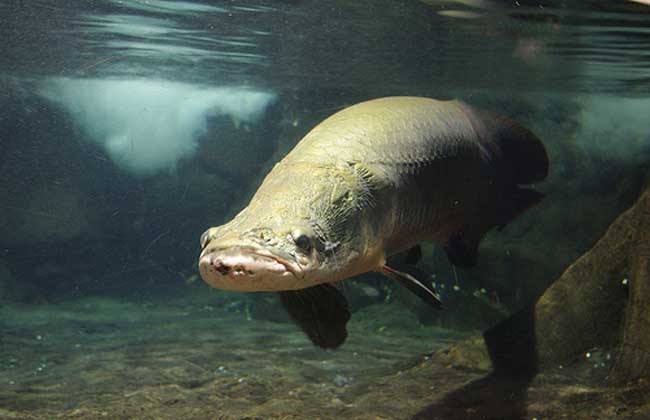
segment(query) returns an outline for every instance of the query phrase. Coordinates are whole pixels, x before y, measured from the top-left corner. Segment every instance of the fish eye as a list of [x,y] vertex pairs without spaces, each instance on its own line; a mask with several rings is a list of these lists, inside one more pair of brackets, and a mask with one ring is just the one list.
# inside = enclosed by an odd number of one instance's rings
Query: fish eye
[[294,239],[294,242],[297,247],[301,250],[305,252],[309,252],[312,248],[312,244],[311,240],[306,234],[302,233],[297,233],[293,235]]

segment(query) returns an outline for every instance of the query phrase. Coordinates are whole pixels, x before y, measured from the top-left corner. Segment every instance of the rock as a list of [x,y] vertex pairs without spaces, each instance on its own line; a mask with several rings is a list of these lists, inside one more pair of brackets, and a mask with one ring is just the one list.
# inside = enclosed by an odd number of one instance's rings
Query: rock
[[483,340],[479,337],[460,341],[437,353],[441,360],[445,360],[450,365],[455,366],[486,371],[490,369],[491,364],[487,349]]
[[564,273],[542,296],[535,306],[537,352],[540,364],[558,363],[594,347],[616,347],[620,349],[611,372],[611,378],[617,380],[629,380],[641,377],[650,377],[650,188],[648,188],[633,207],[622,214],[593,248],[574,263]]
[[592,348],[616,349],[609,379],[615,383],[629,382],[641,378],[650,378],[650,186],[632,207],[617,218],[604,235],[590,250],[574,262],[542,295],[532,308],[519,313],[484,334],[494,365],[525,365],[529,368],[546,368],[570,364]]

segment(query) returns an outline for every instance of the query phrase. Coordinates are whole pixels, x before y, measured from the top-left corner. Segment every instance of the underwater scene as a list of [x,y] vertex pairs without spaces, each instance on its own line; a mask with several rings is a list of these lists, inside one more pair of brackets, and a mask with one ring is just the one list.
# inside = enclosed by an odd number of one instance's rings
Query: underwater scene
[[185,0],[8,1],[0,4],[0,419],[650,419],[650,1],[350,0]]

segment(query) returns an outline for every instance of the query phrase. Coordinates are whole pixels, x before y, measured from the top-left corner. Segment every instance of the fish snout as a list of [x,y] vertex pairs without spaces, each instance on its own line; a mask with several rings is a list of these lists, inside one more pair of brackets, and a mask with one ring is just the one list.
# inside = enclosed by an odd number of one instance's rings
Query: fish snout
[[253,275],[256,273],[252,270],[247,268],[242,264],[233,264],[225,258],[221,258],[217,255],[218,256],[213,256],[207,255],[207,261],[201,261],[201,266],[205,265],[208,271],[215,271],[224,276],[229,275],[240,275],[244,274]]
[[266,255],[260,254],[261,250],[254,250],[246,248],[217,249],[205,249],[199,260],[199,272],[204,281],[214,287],[222,289],[246,291],[267,290],[281,290],[284,284],[288,282],[292,283],[297,280],[293,269],[288,262],[270,254]]

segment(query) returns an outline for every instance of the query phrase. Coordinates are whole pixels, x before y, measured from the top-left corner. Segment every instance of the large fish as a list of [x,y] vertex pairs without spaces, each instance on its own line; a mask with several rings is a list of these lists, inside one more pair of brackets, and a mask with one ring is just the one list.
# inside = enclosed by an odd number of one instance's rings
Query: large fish
[[417,97],[387,97],[356,104],[334,114],[315,127],[268,174],[248,205],[227,224],[209,229],[201,236],[200,274],[207,283],[217,288],[244,291],[277,291],[289,313],[315,344],[327,348],[338,347],[346,338],[346,324],[350,316],[345,298],[333,283],[369,271],[383,272],[434,305],[439,303],[434,290],[404,267],[386,264],[390,256],[412,249],[421,241],[434,241],[442,246],[453,264],[461,266],[475,265],[479,240],[492,228],[505,225],[516,216],[541,200],[543,194],[523,186],[544,180],[548,171],[548,158],[542,142],[527,129],[507,118],[479,110],[459,101],[442,101]]

